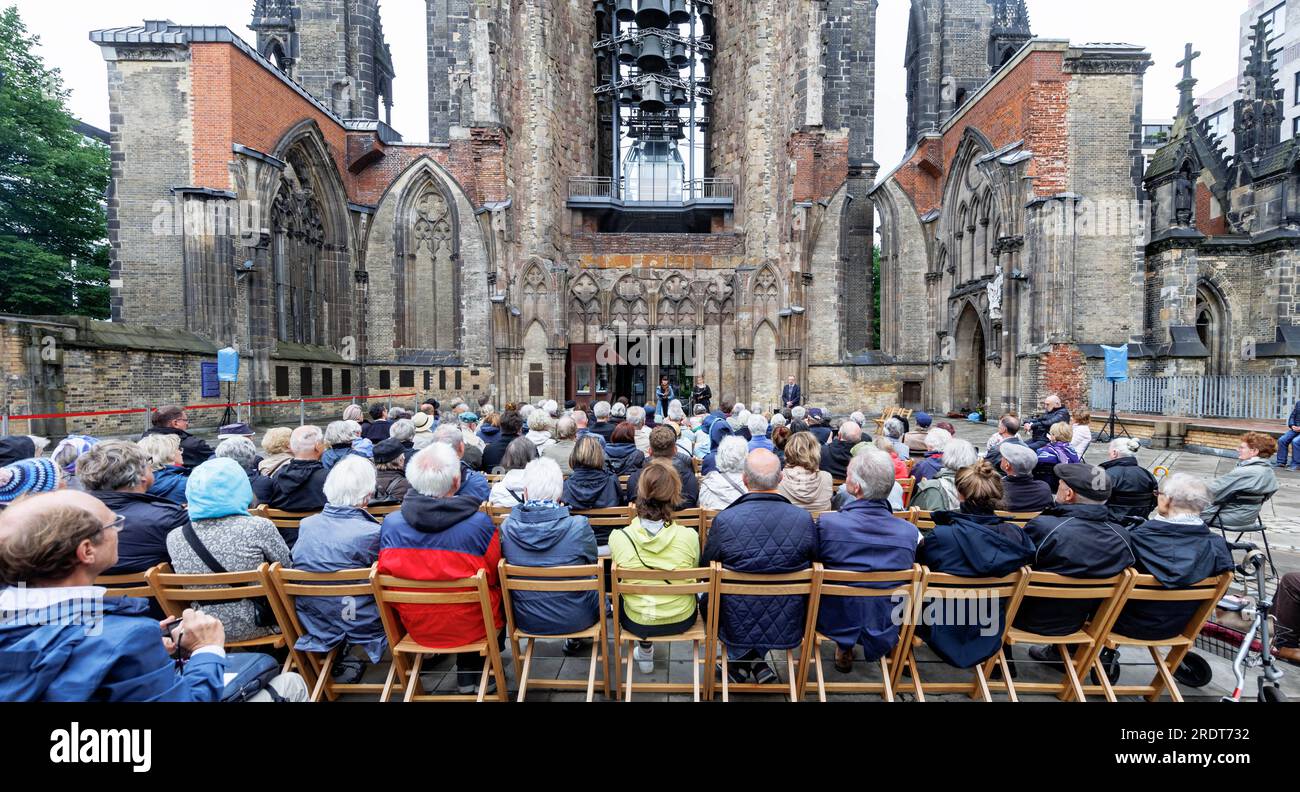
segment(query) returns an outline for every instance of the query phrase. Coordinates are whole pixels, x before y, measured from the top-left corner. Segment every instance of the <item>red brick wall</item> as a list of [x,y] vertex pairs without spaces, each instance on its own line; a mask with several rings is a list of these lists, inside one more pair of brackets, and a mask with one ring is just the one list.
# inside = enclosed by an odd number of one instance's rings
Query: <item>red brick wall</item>
[[579,233],[573,235],[570,245],[570,251],[576,254],[609,255],[630,255],[643,253],[660,257],[678,255],[737,255],[742,252],[741,239],[734,234],[648,234],[626,233]]
[[1084,395],[1088,390],[1088,375],[1085,358],[1077,348],[1071,345],[1058,344],[1053,346],[1044,359],[1043,374],[1043,396],[1054,393],[1060,397],[1064,405],[1072,411],[1088,406]]
[[1214,202],[1211,192],[1204,184],[1198,183],[1196,191],[1196,200],[1195,215],[1197,228],[1200,233],[1207,235],[1222,235],[1227,233],[1226,218],[1223,214],[1216,218],[1211,217],[1212,206]]
[[794,181],[793,200],[799,202],[809,202],[830,197],[846,180],[848,173],[848,138],[828,139],[824,132],[799,132],[791,136],[786,147],[794,165]]

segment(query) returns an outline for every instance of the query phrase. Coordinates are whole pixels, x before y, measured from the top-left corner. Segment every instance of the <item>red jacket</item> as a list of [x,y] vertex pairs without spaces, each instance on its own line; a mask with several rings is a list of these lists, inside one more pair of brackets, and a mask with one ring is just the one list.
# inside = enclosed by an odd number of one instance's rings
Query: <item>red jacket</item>
[[[447,581],[473,577],[480,570],[485,570],[490,592],[494,621],[493,636],[504,624],[497,566],[502,556],[498,531],[490,517],[479,511],[479,504],[471,499],[458,497],[432,498],[413,491],[407,495],[400,512],[389,515],[382,525],[378,571],[382,574],[413,580]],[[480,606],[476,603],[452,605],[397,605],[396,609],[405,630],[420,644],[435,648],[453,648],[484,640],[486,636]]]

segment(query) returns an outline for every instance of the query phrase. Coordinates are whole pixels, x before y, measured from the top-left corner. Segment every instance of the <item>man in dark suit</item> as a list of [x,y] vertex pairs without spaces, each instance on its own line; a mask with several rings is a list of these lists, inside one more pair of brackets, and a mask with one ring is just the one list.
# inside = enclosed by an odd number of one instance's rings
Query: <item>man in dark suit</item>
[[802,405],[801,391],[800,387],[796,382],[795,376],[790,376],[782,390],[782,404],[784,408],[791,409]]

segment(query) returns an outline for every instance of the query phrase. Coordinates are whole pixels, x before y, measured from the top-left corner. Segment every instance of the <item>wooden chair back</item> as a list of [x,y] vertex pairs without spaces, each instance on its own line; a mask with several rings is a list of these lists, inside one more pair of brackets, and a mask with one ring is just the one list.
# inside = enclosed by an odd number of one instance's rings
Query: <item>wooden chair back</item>
[[400,511],[401,507],[401,503],[392,503],[394,504],[372,505],[367,508],[368,513],[373,517],[382,522],[387,515]]
[[820,569],[816,564],[805,570],[788,573],[760,574],[739,572],[727,569],[719,562],[713,562],[714,586],[709,601],[709,645],[719,646],[722,660],[722,700],[729,701],[730,692],[755,693],[774,693],[776,687],[771,684],[732,684],[729,679],[726,647],[719,637],[722,605],[724,599],[731,596],[808,597],[808,603],[799,651],[798,668],[795,661],[793,650],[786,652],[787,668],[787,692],[790,701],[798,701],[801,680],[806,672],[805,665],[809,660],[817,616],[814,592],[819,582]]
[[513,510],[513,506],[494,506],[486,503],[481,509],[490,517],[497,528],[501,527],[506,519]]
[[920,531],[925,532],[931,531],[935,528],[936,524],[933,519],[932,513],[928,511],[922,511],[914,508],[910,510],[912,515],[912,522]]
[[[613,563],[610,572],[616,671],[622,667],[623,646],[627,645],[628,674],[625,683],[620,686],[624,701],[632,699],[633,663],[631,644],[640,639],[622,626],[621,617],[623,597],[631,595],[676,596],[697,596],[713,592],[714,569],[705,567],[671,570],[648,570],[644,568],[622,568]],[[674,640],[691,641],[693,649],[693,683],[639,683],[636,689],[660,692],[693,693],[696,701],[711,696],[713,677],[713,659],[716,653],[709,639],[709,613],[705,609],[698,614],[694,625],[676,636],[653,637],[652,642],[668,643]]]
[[572,512],[574,516],[585,516],[593,528],[607,528],[611,530],[628,527],[636,514],[634,506],[621,506],[607,508]]
[[1011,522],[1016,524],[1023,528],[1027,522],[1039,516],[1042,512],[1020,512],[996,511],[995,514],[1007,522]]
[[808,666],[816,669],[816,688],[819,701],[826,702],[826,692],[879,694],[885,701],[893,701],[903,662],[908,655],[917,621],[920,585],[924,569],[918,564],[907,570],[872,572],[863,572],[826,569],[819,563],[814,566],[818,574],[818,583],[814,596],[814,604],[818,613],[829,597],[861,599],[901,598],[903,622],[900,626],[899,639],[893,651],[879,661],[881,682],[825,682],[820,647],[831,640],[814,629],[817,621],[813,620],[813,641],[810,647],[810,663],[803,663],[800,675],[799,698],[805,698],[808,684]]
[[903,500],[903,508],[908,509],[915,488],[916,482],[914,477],[908,477],[910,478],[897,480],[902,490]]
[[293,529],[299,529],[302,520],[320,513],[319,511],[311,512],[291,512],[273,509],[264,504],[255,509],[250,511],[252,515],[270,520],[278,530]]
[[675,512],[672,517],[671,522],[675,523],[694,530],[699,533],[702,527],[704,519],[703,510],[698,508],[693,508]]
[[916,525],[916,515],[918,512],[911,510],[899,512],[893,512],[893,516],[896,518],[902,519],[912,523],[914,525]]
[[97,577],[94,584],[105,588],[104,596],[108,598],[130,597],[154,599],[154,592],[147,578],[148,573],[155,570],[161,573],[171,573],[172,569],[169,563],[163,563],[143,572],[114,575],[101,575]]
[[[329,573],[318,573],[289,569],[277,562],[269,568],[269,577],[297,636],[302,636],[307,634],[299,618],[296,607],[296,600],[301,597],[369,597],[374,594],[370,579],[373,567],[345,570]],[[323,696],[330,701],[335,701],[340,693],[379,693],[384,688],[383,684],[344,684],[333,682],[332,671],[341,651],[347,644],[340,644],[324,655],[310,652],[302,652],[315,677],[310,701],[319,702]]]
[[498,483],[504,479],[504,474],[484,474],[487,481],[490,485]]
[[699,535],[701,551],[705,547],[707,540],[708,534],[714,521],[721,510],[700,509],[700,520]]

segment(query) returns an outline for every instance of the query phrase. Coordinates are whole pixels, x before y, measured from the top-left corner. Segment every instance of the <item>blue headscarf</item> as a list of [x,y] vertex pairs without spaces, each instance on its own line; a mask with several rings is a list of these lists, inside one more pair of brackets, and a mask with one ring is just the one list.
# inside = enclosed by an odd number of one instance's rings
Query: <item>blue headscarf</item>
[[215,458],[198,466],[190,475],[186,487],[189,515],[192,520],[211,519],[235,515],[248,514],[248,508],[254,499],[247,473],[237,462],[229,458]]

